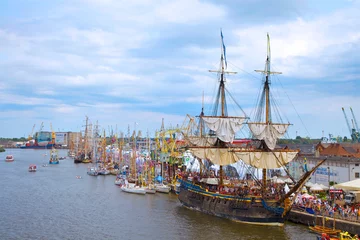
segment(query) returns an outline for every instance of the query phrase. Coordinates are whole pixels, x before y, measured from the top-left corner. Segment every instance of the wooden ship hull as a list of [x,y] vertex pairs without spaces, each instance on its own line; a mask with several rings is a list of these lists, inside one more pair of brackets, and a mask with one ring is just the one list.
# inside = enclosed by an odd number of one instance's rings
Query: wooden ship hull
[[178,197],[182,205],[188,208],[197,210],[204,213],[221,217],[240,222],[261,225],[283,226],[286,217],[282,215],[285,210],[281,207],[271,207],[269,203],[258,197],[238,197],[230,195],[219,194],[207,192],[199,186],[195,185],[188,181],[180,180],[181,183],[180,190]]

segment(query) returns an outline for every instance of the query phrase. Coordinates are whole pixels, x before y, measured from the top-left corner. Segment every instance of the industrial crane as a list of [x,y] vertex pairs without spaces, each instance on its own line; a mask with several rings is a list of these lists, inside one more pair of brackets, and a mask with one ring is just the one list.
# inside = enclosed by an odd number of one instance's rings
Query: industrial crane
[[28,141],[32,140],[33,138],[34,131],[35,127],[35,124],[34,124],[31,132],[28,137]]
[[354,114],[352,109],[350,106],[350,110],[352,114],[353,120],[355,124],[356,128],[356,131],[359,132],[359,128]]
[[[351,136],[352,142],[360,142],[359,132],[356,128],[355,130],[354,122],[354,120],[357,127],[357,125],[356,120],[351,119],[353,120],[352,122],[353,127],[351,128],[349,121],[345,112],[344,108],[342,106],[342,111],[343,111],[346,122]],[[352,114],[353,114],[352,110],[350,107]],[[354,118],[354,115],[353,116]]]
[[55,144],[55,140],[56,136],[55,132],[54,132],[52,127],[52,123],[50,123],[51,135],[51,143],[54,144]]

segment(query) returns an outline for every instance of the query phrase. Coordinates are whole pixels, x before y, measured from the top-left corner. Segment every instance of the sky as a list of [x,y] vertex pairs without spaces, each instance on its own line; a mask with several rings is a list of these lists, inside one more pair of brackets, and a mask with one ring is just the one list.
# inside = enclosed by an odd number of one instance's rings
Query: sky
[[[135,129],[151,136],[161,127],[162,119],[166,128],[182,126],[187,115],[198,115],[204,101],[204,110],[210,111],[218,82],[217,75],[207,70],[219,68],[221,49],[220,28],[223,32],[226,48],[227,70],[239,72],[226,78],[226,87],[236,101],[250,117],[254,109],[263,78],[254,69],[264,69],[267,39],[266,34],[270,34],[272,70],[283,72],[271,78],[271,89],[281,115],[292,124],[286,137],[293,138],[297,136],[317,138],[331,134],[335,136],[350,136],[342,110],[343,106],[349,119],[353,119],[349,107],[353,109],[355,116],[360,120],[359,82],[360,74],[360,4],[358,0],[319,1],[305,0],[275,0],[270,2],[259,0],[138,0],[131,1],[111,0],[3,0],[0,14],[0,137],[28,137],[35,123],[36,132],[44,122],[44,130],[50,130],[50,123],[55,131],[79,131],[84,128],[86,115],[94,125],[97,120],[101,129],[122,132],[126,135],[129,127],[131,132]],[[248,137],[241,131],[237,137]]]

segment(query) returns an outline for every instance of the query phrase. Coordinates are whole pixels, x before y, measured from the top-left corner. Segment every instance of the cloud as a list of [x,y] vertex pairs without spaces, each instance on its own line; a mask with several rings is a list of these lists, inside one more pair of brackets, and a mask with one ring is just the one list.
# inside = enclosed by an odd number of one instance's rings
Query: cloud
[[[313,20],[307,20],[300,18],[296,20],[276,25],[258,25],[243,29],[239,29],[234,31],[241,45],[236,47],[248,61],[254,68],[254,62],[258,59],[265,59],[266,51],[266,32],[269,32],[272,38],[271,45],[272,60],[277,69],[281,69],[286,76],[292,76],[310,79],[317,78],[323,78],[334,75],[333,68],[331,72],[328,69],[329,65],[334,68],[336,63],[336,57],[345,53],[350,49],[352,44],[358,44],[360,39],[360,33],[355,22],[359,22],[360,18],[355,9],[344,9],[324,16],[320,16]],[[260,64],[262,62],[257,60]]]
[[[74,0],[58,3],[51,3],[39,6],[36,12],[28,11],[25,15],[13,9],[11,17],[4,15],[4,20],[0,27],[0,93],[1,114],[8,119],[0,130],[6,136],[27,134],[33,123],[44,120],[53,122],[53,126],[71,130],[80,130],[85,115],[105,126],[118,124],[122,130],[134,122],[139,122],[139,127],[153,129],[160,127],[162,117],[170,124],[181,123],[187,113],[195,115],[201,111],[203,91],[206,110],[210,109],[215,96],[218,83],[217,75],[207,70],[219,68],[220,52],[219,28],[223,28],[227,52],[228,70],[239,72],[226,78],[227,89],[248,114],[253,110],[262,79],[253,69],[263,69],[266,55],[266,32],[271,35],[272,70],[284,72],[281,76],[272,77],[272,94],[277,97],[279,106],[291,122],[298,117],[286,101],[289,96],[312,134],[318,136],[320,127],[329,132],[338,126],[328,118],[343,121],[341,112],[337,110],[341,106],[358,101],[359,56],[359,6],[357,2],[335,3],[318,3],[280,0],[272,2],[272,7],[277,9],[276,13],[269,13],[268,6],[260,1],[249,0],[226,2],[214,0],[208,1],[192,0],[156,1]],[[24,3],[21,9],[28,9],[31,3]],[[300,132],[298,120],[293,128]],[[233,111],[234,103],[229,103],[229,111]],[[346,134],[346,128],[338,133]],[[19,127],[29,122],[29,126]]]

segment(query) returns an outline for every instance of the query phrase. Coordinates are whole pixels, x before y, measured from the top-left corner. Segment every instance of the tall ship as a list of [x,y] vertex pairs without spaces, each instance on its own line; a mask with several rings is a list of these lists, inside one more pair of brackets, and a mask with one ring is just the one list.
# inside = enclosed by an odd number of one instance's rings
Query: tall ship
[[[187,149],[200,163],[200,174],[193,174],[186,172],[180,173],[177,180],[181,183],[178,197],[183,206],[209,214],[241,222],[260,225],[282,226],[291,208],[297,194],[302,188],[311,175],[325,160],[320,161],[313,169],[307,172],[296,181],[287,170],[286,165],[297,157],[298,151],[276,147],[277,140],[285,134],[290,124],[281,122],[275,107],[271,104],[273,100],[270,91],[270,75],[281,73],[270,71],[270,42],[269,35],[267,35],[267,54],[264,71],[255,70],[263,74],[263,84],[258,99],[258,105],[252,119],[246,114],[236,102],[242,112],[242,116],[229,116],[227,105],[228,101],[227,96],[233,97],[225,86],[226,80],[224,75],[235,73],[227,71],[226,52],[222,32],[221,33],[221,56],[219,69],[215,71],[218,75],[219,84],[211,115],[205,115],[204,111],[197,117],[188,116],[188,124],[183,129],[183,134]],[[269,173],[279,169],[287,173],[291,183],[287,185],[276,184],[267,177]],[[242,175],[234,179],[227,179],[223,168],[236,163],[241,166]],[[241,141],[234,141],[236,133],[241,130],[245,125],[251,136],[248,140]],[[206,173],[202,172],[205,161],[219,166],[218,175],[213,170]]]

